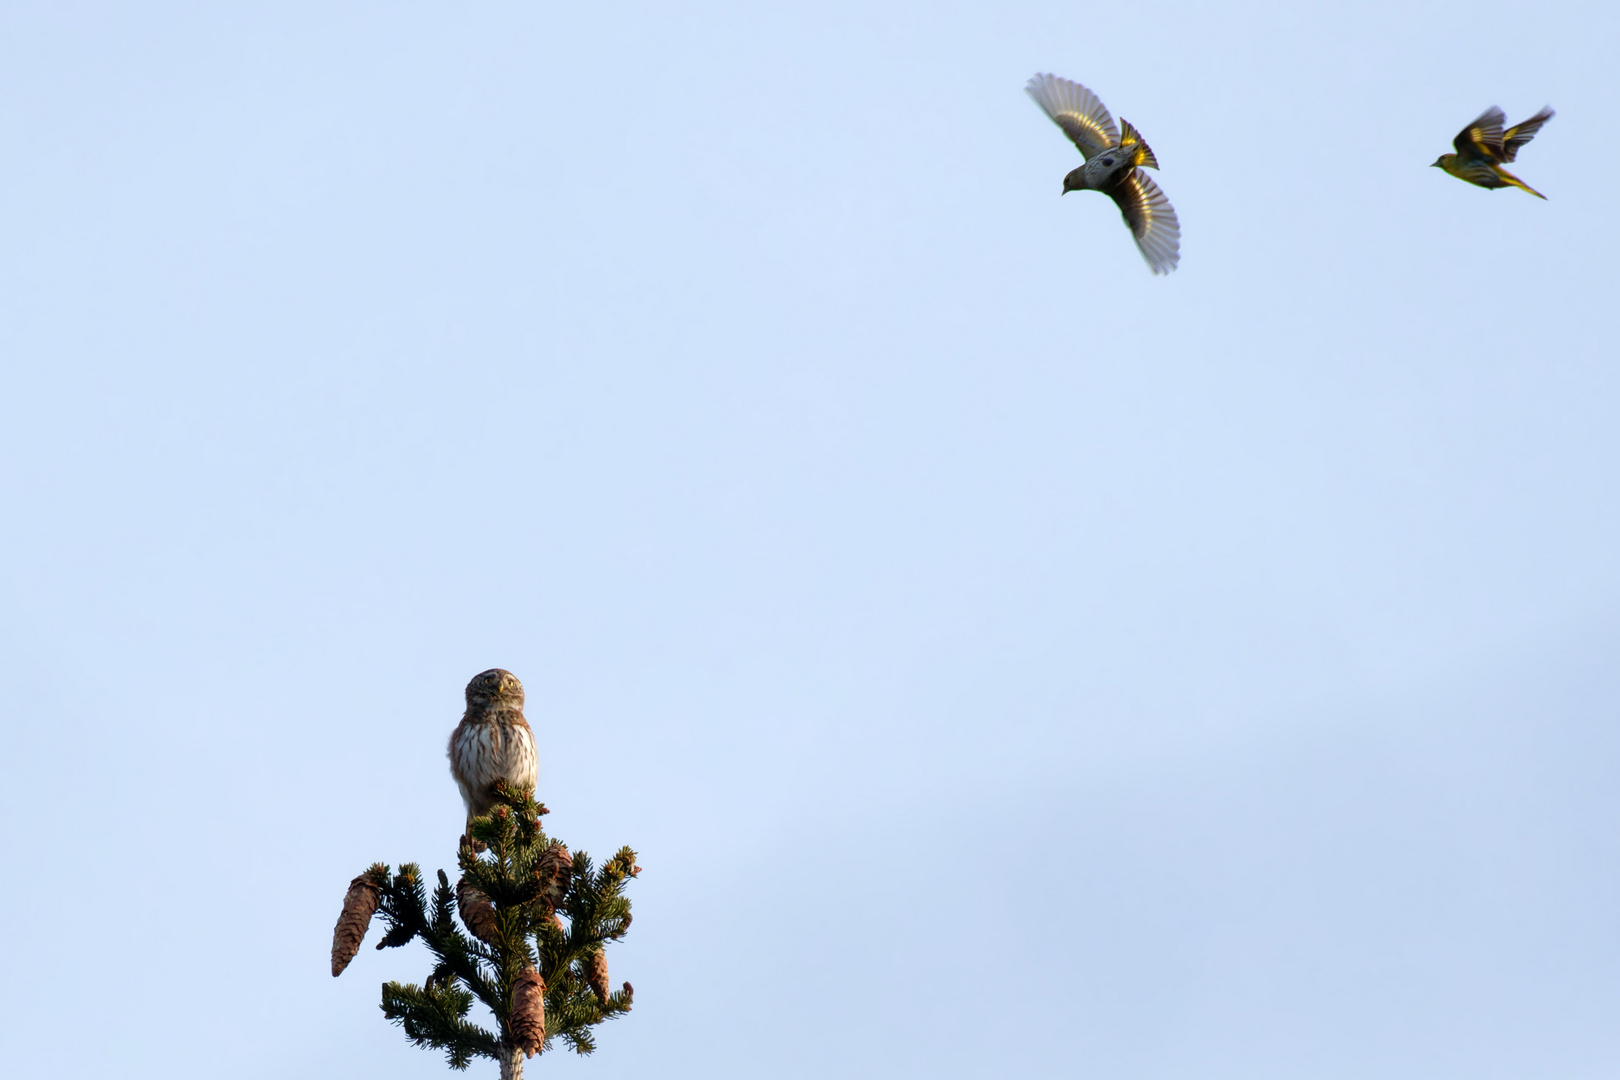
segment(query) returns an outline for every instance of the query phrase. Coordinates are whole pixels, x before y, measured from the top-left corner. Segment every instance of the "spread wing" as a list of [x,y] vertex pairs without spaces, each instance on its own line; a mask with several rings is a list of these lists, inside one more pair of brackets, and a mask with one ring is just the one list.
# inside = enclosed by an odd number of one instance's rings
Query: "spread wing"
[[1088,161],[1096,153],[1119,145],[1119,133],[1110,114],[1094,93],[1083,85],[1048,74],[1036,74],[1024,88],[1036,102],[1076,145]]
[[1502,145],[1501,160],[1508,162],[1514,161],[1518,150],[1530,141],[1544,124],[1555,115],[1554,110],[1548,105],[1528,119],[1502,132]]
[[1179,259],[1179,224],[1175,211],[1162,191],[1152,179],[1139,169],[1133,169],[1121,182],[1106,191],[1120,208],[1142,254],[1154,274],[1166,274],[1175,269]]
[[1502,127],[1505,117],[1500,107],[1492,106],[1455,137],[1453,144],[1460,159],[1496,159],[1502,154]]

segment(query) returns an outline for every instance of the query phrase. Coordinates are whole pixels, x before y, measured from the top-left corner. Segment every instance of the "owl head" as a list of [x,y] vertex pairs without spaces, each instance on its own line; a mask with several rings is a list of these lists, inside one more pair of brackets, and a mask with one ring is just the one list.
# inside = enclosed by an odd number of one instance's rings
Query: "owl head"
[[497,668],[487,670],[474,677],[465,688],[466,700],[469,708],[501,708],[521,710],[524,704],[525,696],[522,684],[511,672]]

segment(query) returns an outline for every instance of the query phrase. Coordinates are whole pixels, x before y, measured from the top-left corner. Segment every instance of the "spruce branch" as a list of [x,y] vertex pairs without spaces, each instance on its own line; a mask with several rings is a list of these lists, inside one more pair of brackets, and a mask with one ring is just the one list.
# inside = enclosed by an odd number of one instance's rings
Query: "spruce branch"
[[[500,1061],[503,1078],[520,1076],[523,1057],[541,1053],[559,1038],[580,1055],[595,1050],[594,1027],[631,1009],[632,988],[610,993],[604,945],[622,938],[630,925],[630,902],[622,890],[640,871],[633,850],[625,846],[598,869],[586,852],[574,852],[545,834],[540,820],[548,811],[525,792],[508,790],[499,782],[491,789],[491,812],[470,820],[456,856],[461,874],[454,887],[442,869],[430,897],[420,866],[406,862],[391,876],[388,865],[376,864],[352,881],[334,934],[333,969],[337,975],[354,957],[374,913],[381,913],[387,929],[377,947],[395,947],[420,938],[433,957],[433,967],[423,985],[392,982],[383,985],[382,1011],[417,1046],[445,1050],[451,1068],[466,1069],[475,1056]],[[466,1019],[474,1000],[483,1004],[495,1018],[498,1030],[490,1031]]]
[[386,1018],[400,1025],[411,1042],[418,1047],[446,1050],[450,1066],[458,1071],[466,1069],[475,1055],[498,1060],[500,1055],[500,1041],[494,1034],[465,1019],[473,1000],[473,995],[452,985],[430,988],[395,982],[384,983],[382,994],[382,1009]]

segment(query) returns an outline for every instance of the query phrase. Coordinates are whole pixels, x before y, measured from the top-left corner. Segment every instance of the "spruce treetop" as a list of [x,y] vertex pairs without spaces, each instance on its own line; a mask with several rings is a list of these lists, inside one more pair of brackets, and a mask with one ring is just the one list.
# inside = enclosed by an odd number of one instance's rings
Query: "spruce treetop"
[[[381,913],[387,929],[376,948],[398,947],[420,937],[435,961],[422,984],[389,982],[382,986],[382,1011],[416,1046],[444,1050],[451,1068],[465,1070],[476,1056],[499,1061],[503,1080],[520,1078],[524,1059],[550,1048],[559,1038],[580,1055],[596,1049],[594,1027],[631,1009],[633,991],[628,981],[616,992],[609,987],[605,945],[623,938],[631,923],[630,902],[622,890],[639,872],[634,851],[625,846],[597,868],[585,852],[570,853],[564,844],[547,836],[540,820],[548,811],[527,792],[498,781],[489,788],[489,812],[471,819],[458,851],[459,879],[453,887],[442,869],[431,893],[418,865],[406,862],[396,872],[377,862],[351,881],[333,937],[332,974],[339,975],[356,955],[374,914]],[[475,1000],[495,1017],[495,1031],[468,1019]]]

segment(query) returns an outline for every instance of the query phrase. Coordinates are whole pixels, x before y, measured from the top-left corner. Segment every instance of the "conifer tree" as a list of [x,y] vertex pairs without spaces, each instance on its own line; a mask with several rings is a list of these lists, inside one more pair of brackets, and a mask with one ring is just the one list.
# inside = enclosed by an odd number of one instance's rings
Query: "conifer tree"
[[[632,985],[610,991],[604,946],[623,937],[631,924],[630,901],[622,892],[627,880],[639,873],[634,851],[625,846],[597,870],[585,852],[574,853],[544,834],[540,817],[549,812],[524,792],[511,792],[499,781],[493,788],[496,804],[488,815],[471,819],[457,858],[461,875],[454,888],[442,869],[430,898],[419,866],[407,862],[394,874],[386,864],[375,864],[351,881],[333,937],[332,975],[340,975],[358,951],[373,915],[380,912],[388,929],[376,948],[397,947],[421,937],[435,963],[423,984],[388,982],[382,986],[382,1011],[415,1045],[445,1050],[451,1068],[463,1071],[479,1055],[499,1061],[502,1080],[520,1080],[524,1061],[562,1039],[580,1055],[595,1049],[593,1027],[632,1008]],[[493,1013],[498,1030],[491,1031],[467,1018],[475,999]]]

